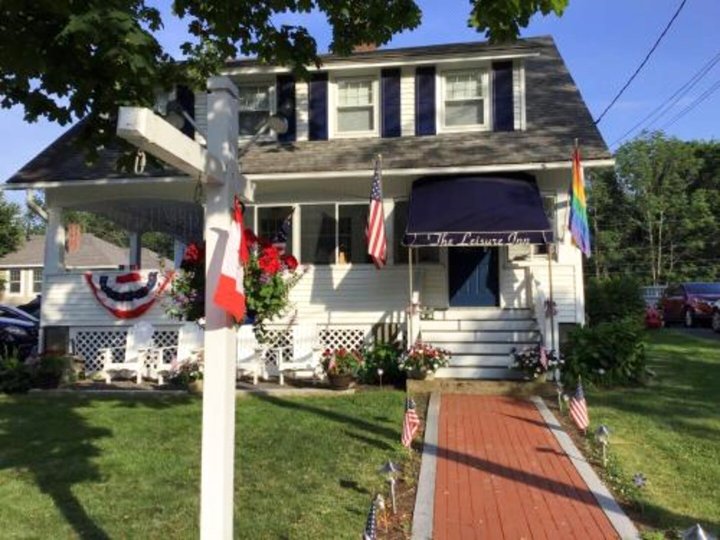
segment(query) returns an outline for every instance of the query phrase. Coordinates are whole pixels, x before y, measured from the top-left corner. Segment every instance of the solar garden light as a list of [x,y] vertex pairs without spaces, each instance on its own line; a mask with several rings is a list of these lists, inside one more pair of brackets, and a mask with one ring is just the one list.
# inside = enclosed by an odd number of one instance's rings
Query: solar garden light
[[396,485],[397,475],[401,470],[401,468],[390,460],[389,460],[378,470],[381,474],[385,475],[390,485],[391,502],[392,506],[393,514],[396,514],[396,491],[395,489]]
[[382,390],[383,383],[382,381],[382,377],[384,373],[384,370],[381,368],[377,368],[377,373],[379,378],[380,388]]
[[695,525],[686,530],[682,532],[682,540],[717,540],[716,537],[709,534],[704,530],[700,524],[695,524]]
[[558,404],[558,408],[561,413],[563,410],[563,385],[560,381],[559,376],[556,380],[556,388]]
[[595,439],[597,443],[601,445],[602,451],[602,461],[604,468],[607,464],[607,447],[609,443],[610,431],[606,425],[602,424],[597,429],[595,432]]

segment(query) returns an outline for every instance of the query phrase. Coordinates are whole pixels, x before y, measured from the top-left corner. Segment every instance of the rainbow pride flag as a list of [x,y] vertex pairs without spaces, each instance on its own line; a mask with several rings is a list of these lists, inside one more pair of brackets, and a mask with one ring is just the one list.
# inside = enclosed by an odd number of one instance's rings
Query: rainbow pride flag
[[571,203],[570,210],[569,227],[574,244],[589,258],[591,256],[590,235],[587,212],[587,205],[584,182],[584,174],[581,162],[579,147],[576,147],[573,153]]

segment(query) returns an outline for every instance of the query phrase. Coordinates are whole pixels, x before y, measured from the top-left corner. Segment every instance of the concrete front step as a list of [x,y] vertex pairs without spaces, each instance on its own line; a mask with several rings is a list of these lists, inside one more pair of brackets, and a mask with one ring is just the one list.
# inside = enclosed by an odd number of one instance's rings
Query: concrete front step
[[510,367],[513,362],[508,353],[462,354],[454,353],[450,361],[449,367]]
[[519,343],[523,344],[539,342],[540,335],[538,331],[534,329],[528,329],[526,330],[495,330],[443,332],[444,331],[422,331],[422,340],[426,342],[445,347],[449,344],[465,342],[480,343]]
[[438,379],[491,379],[518,380],[522,379],[522,373],[510,369],[506,367],[486,367],[469,366],[465,367],[448,367],[439,369],[434,376]]
[[454,356],[459,355],[484,355],[489,354],[509,356],[513,348],[520,350],[535,344],[538,342],[528,341],[523,342],[515,341],[491,342],[445,342],[433,341],[433,345],[442,347],[450,351]]
[[452,308],[445,310],[435,310],[433,315],[435,320],[472,320],[491,319],[495,320],[504,319],[525,319],[532,318],[532,313],[530,309],[506,309],[493,307],[491,308]]
[[530,318],[518,319],[483,319],[461,320],[427,320],[421,321],[421,328],[423,332],[442,332],[499,330],[529,330],[536,329],[537,325],[535,320]]

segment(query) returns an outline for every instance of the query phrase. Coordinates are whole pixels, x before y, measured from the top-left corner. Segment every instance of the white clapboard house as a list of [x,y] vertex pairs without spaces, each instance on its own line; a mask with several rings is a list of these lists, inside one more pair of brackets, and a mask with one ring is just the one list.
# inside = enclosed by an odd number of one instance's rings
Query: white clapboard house
[[[551,340],[548,312],[549,266],[552,262],[555,332],[585,321],[581,252],[572,245],[567,227],[572,148],[578,139],[585,168],[611,165],[611,157],[551,37],[523,39],[506,46],[479,42],[357,52],[348,57],[324,56],[307,81],[297,79],[286,69],[247,60],[228,62],[225,72],[239,88],[241,147],[267,115],[280,112],[289,122],[287,134],[267,136],[241,152],[241,170],[255,186],[255,199],[245,219],[261,235],[274,236],[289,213],[294,212],[287,248],[308,270],[292,292],[296,321],[316,321],[319,342],[328,347],[355,347],[379,330],[404,329],[409,313],[422,313],[412,328],[425,341],[444,346],[454,353],[451,366],[438,372],[441,377],[476,378],[508,377],[511,347]],[[118,151],[106,147],[95,165],[89,168],[73,142],[84,125],[80,122],[9,179],[9,188],[44,189],[50,216],[43,279],[42,325],[49,330],[65,327],[78,351],[88,356],[123,333],[131,322],[114,318],[96,302],[79,273],[68,271],[55,247],[63,236],[62,210],[69,209],[101,213],[136,235],[153,230],[171,233],[181,243],[202,239],[203,211],[197,192],[197,181],[169,168],[146,167],[139,175],[120,172],[115,165]],[[388,265],[378,271],[366,256],[365,230],[374,159],[382,154],[383,197],[388,241]],[[177,96],[198,126],[187,134],[201,141],[207,125],[207,93],[179,90]],[[166,342],[172,341],[177,325],[156,305],[142,317],[156,326]],[[277,325],[278,338],[289,341],[293,326],[285,323]],[[556,247],[551,262],[547,256],[550,242]],[[408,309],[413,297],[420,309]]]

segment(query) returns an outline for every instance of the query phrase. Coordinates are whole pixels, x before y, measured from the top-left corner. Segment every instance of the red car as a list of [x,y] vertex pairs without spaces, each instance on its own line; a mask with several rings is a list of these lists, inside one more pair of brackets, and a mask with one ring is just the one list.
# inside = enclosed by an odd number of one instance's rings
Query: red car
[[713,316],[714,305],[720,298],[720,283],[683,283],[670,286],[666,289],[660,302],[663,314],[663,318],[666,323],[681,322],[687,327],[691,327],[701,320],[710,321]]

